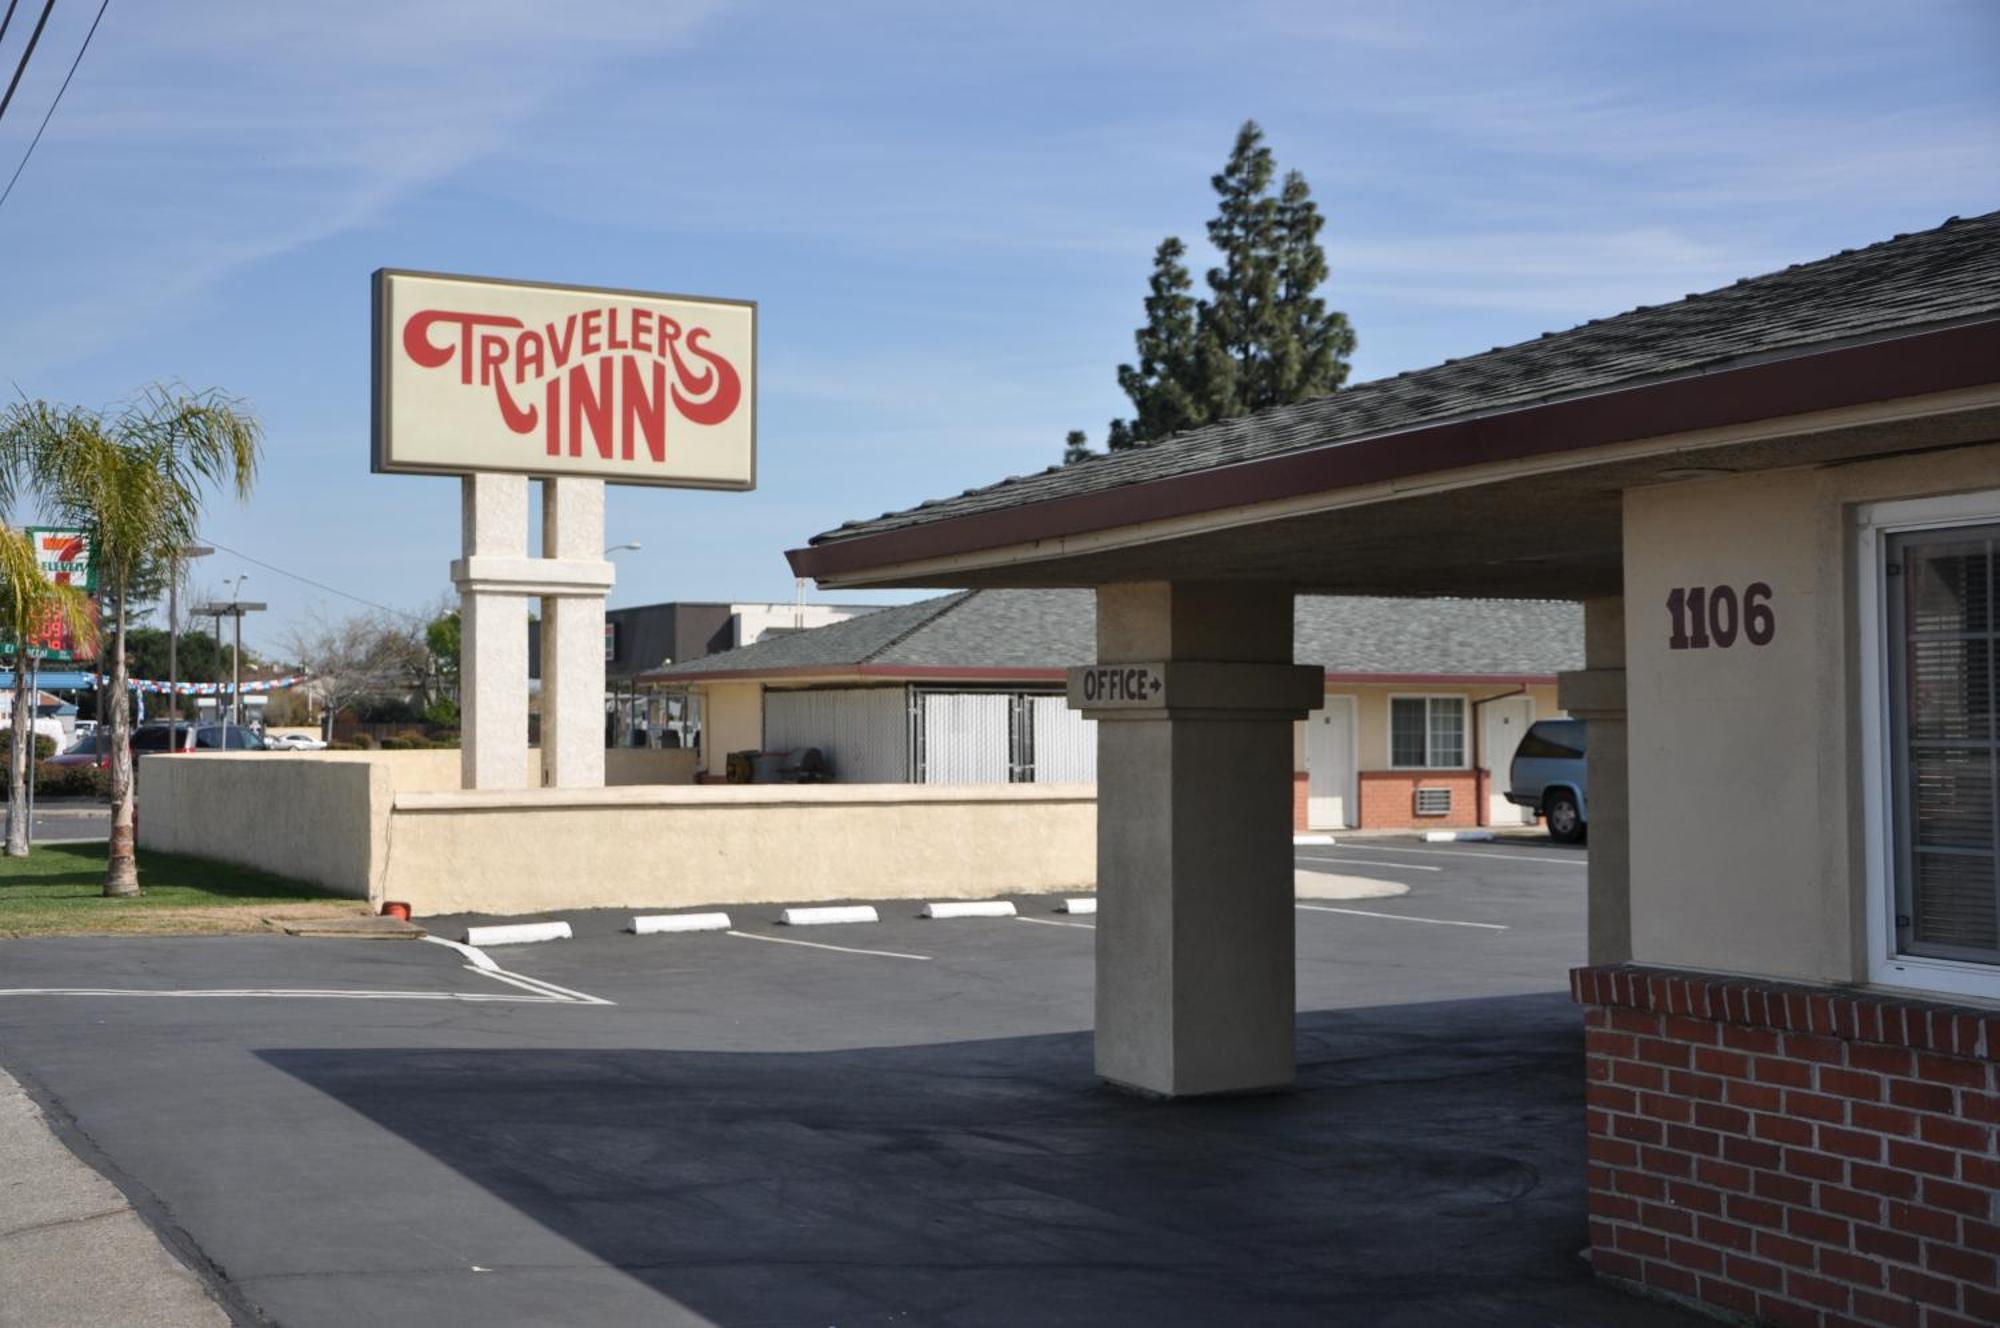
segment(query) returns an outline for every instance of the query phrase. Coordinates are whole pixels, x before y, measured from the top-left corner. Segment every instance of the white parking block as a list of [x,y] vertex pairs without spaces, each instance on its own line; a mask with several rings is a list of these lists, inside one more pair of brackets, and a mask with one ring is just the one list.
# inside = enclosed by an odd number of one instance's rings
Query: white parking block
[[476,947],[549,941],[572,938],[572,929],[565,921],[468,927],[464,942]]
[[1012,901],[980,901],[934,902],[926,904],[923,916],[932,919],[972,917],[1012,917],[1016,915],[1016,908]]
[[673,915],[650,915],[636,916],[631,920],[630,931],[637,935],[727,930],[733,925],[726,911]]
[[1093,897],[1089,898],[1069,898],[1064,900],[1059,911],[1074,914],[1097,914],[1097,900]]
[[1426,842],[1442,843],[1457,842],[1489,842],[1495,840],[1495,834],[1489,830],[1439,830],[1425,832],[1424,837]]
[[871,923],[879,921],[877,910],[872,906],[827,906],[784,909],[781,913],[780,922],[787,925],[819,925],[853,923]]
[[1292,838],[1294,846],[1331,846],[1337,842],[1333,835],[1320,833],[1295,833]]

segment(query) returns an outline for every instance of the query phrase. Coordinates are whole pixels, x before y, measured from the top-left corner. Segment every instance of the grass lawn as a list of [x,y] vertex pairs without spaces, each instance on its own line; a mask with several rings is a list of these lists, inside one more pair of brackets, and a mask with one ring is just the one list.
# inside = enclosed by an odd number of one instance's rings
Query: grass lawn
[[263,919],[277,911],[289,917],[349,914],[365,910],[360,901],[332,897],[314,886],[245,867],[210,860],[142,849],[137,853],[142,894],[129,900],[102,897],[108,845],[90,843],[37,846],[28,858],[0,857],[0,938],[69,933],[212,932],[267,930]]

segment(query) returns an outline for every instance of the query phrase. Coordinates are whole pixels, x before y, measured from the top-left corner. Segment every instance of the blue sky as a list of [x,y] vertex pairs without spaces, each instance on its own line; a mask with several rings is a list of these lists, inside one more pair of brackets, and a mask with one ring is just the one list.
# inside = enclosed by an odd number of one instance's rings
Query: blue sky
[[[645,545],[621,559],[615,603],[791,596],[782,550],[829,526],[1050,464],[1068,427],[1102,428],[1125,404],[1112,374],[1129,352],[1153,245],[1168,232],[1197,243],[1212,208],[1208,180],[1246,116],[1263,123],[1281,166],[1305,172],[1327,217],[1328,297],[1357,327],[1356,381],[1428,364],[2000,206],[2000,8],[1988,3],[1337,4],[531,3],[526,0],[424,0],[308,6],[237,0],[171,6],[116,0],[0,223],[0,375],[27,395],[101,406],[157,378],[225,388],[252,401],[270,433],[265,475],[252,505],[216,504],[212,540],[369,600],[415,610],[441,599],[458,539],[453,481],[368,474],[368,274],[383,265],[753,298],[761,303],[760,489],[749,495],[614,489],[606,534]],[[15,106],[0,123],[0,167],[10,174],[96,9],[90,0],[61,0]],[[197,588],[248,571],[245,595],[272,603],[245,636],[275,650],[291,625],[358,606],[224,554],[200,565]],[[0,52],[11,70],[27,16]]]

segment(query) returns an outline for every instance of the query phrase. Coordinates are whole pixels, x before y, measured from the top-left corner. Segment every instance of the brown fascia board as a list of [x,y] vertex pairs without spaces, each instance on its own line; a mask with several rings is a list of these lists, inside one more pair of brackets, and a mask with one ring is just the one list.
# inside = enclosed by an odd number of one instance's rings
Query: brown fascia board
[[1940,330],[1814,352],[1482,416],[1409,429],[1101,491],[957,517],[788,551],[786,557],[798,577],[835,576],[1177,518],[1470,467],[1990,384],[2000,380],[2000,320],[1988,320]]
[[[1068,670],[1059,668],[868,665],[839,668],[796,666],[759,670],[722,670],[676,675],[642,675],[633,681],[664,686],[705,682],[764,683],[772,681],[843,681],[859,677],[891,682],[965,681],[970,682],[1065,682]],[[1489,673],[1461,674],[1410,672],[1340,672],[1328,670],[1325,676],[1330,683],[1373,684],[1555,685],[1558,677],[1553,673]]]

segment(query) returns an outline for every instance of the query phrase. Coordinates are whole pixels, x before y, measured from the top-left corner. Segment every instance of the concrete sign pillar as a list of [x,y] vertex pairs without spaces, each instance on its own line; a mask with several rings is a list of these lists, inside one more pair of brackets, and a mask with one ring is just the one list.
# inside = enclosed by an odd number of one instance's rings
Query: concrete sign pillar
[[526,608],[528,597],[540,597],[543,608],[543,784],[559,787],[603,786],[603,605],[615,572],[602,553],[603,481],[588,479],[544,479],[544,558],[527,557],[527,478],[520,475],[480,473],[462,477],[464,554],[451,568],[461,599],[462,635],[461,683],[462,783],[471,789],[517,789],[529,785],[527,729],[528,703]]
[[1282,586],[1155,582],[1098,588],[1098,664],[1070,671],[1069,703],[1097,721],[1099,799],[1096,1068],[1107,1082],[1150,1095],[1173,1097],[1276,1089],[1293,1080],[1295,918],[1291,826],[1293,724],[1321,700],[1323,671],[1292,665],[1292,591]]
[[[604,781],[605,614],[603,589],[594,593],[543,593],[541,625],[542,693],[541,755],[544,786],[567,788],[603,787]],[[543,559],[557,566],[601,565],[608,574],[611,564],[604,559],[604,482],[574,478],[543,479]]]
[[452,566],[452,576],[461,596],[461,673],[462,785],[469,789],[517,789],[527,785],[528,724],[526,598],[520,593],[470,575],[466,569],[498,561],[525,561],[527,526],[527,479],[520,475],[474,474],[462,477],[463,558]]
[[1587,721],[1586,774],[1588,785],[1586,801],[1590,848],[1587,867],[1588,959],[1592,965],[1616,965],[1631,960],[1630,853],[1625,621],[1623,597],[1585,599],[1585,669],[1558,675],[1558,702],[1571,716]]

